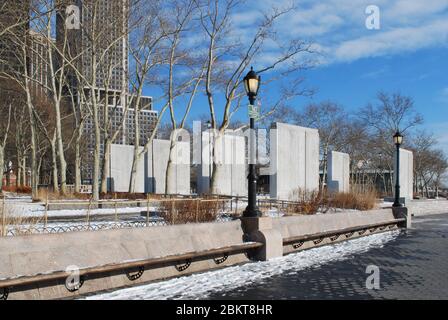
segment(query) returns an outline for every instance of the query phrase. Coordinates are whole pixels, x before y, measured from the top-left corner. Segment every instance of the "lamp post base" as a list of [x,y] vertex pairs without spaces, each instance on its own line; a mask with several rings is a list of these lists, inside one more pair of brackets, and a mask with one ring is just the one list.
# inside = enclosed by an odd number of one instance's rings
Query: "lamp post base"
[[249,259],[257,261],[266,261],[283,256],[283,239],[280,231],[273,228],[272,225],[272,218],[268,217],[263,217],[259,218],[255,217],[243,217],[241,220],[244,233],[244,240],[250,242],[260,242],[264,244],[264,246],[249,254]]

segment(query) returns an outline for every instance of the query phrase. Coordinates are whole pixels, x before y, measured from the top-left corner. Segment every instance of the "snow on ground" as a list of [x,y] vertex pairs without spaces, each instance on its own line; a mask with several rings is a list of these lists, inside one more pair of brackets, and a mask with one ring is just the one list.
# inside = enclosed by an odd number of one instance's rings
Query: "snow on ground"
[[[7,197],[6,204],[9,216],[29,218],[43,218],[45,211],[44,203],[33,203],[30,196],[20,196],[9,194]],[[114,208],[102,209],[90,209],[90,216],[101,215],[111,215],[116,213],[120,214],[129,213],[139,213],[146,211],[146,207],[127,207],[123,208],[117,208],[116,212]],[[86,216],[88,209],[74,209],[72,210],[49,210],[47,213],[49,218],[64,217],[73,217]],[[148,211],[153,212],[157,211],[157,207],[150,207]]]
[[383,201],[382,202],[381,201],[379,205],[380,207],[381,208],[389,208],[393,206],[393,202],[389,202]]
[[87,297],[90,300],[156,300],[177,299],[181,300],[192,299],[206,299],[212,292],[222,292],[234,290],[256,283],[261,283],[274,276],[286,273],[296,273],[307,268],[319,266],[334,261],[350,259],[354,255],[369,251],[370,249],[383,247],[387,243],[393,240],[399,235],[399,231],[387,232],[333,245],[321,247],[293,254],[265,262],[251,263],[238,266],[228,267],[223,269],[174,279],[142,286],[119,290],[113,292]]
[[[43,217],[45,212],[44,207],[37,205],[10,205],[10,209],[11,215],[30,218],[31,217]],[[99,215],[111,215],[116,213],[120,214],[129,213],[140,213],[147,210],[146,208],[138,207],[128,207],[124,208],[117,208],[116,212],[114,208],[110,209],[90,209],[90,216]],[[73,210],[49,210],[47,213],[49,218],[62,217],[73,217],[86,216],[88,209],[75,209]],[[150,212],[156,211],[156,207],[150,207]]]

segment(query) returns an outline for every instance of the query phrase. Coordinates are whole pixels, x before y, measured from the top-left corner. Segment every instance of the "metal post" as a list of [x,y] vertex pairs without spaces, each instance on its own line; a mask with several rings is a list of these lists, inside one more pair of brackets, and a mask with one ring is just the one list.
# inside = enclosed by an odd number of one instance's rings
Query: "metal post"
[[[255,142],[255,119],[250,117],[250,136],[249,141],[250,145],[249,150],[249,164],[248,187],[248,205],[246,209],[243,214],[244,217],[261,217],[262,215],[257,205],[257,177],[255,163],[256,156],[253,154],[255,150],[254,146]],[[250,96],[249,98],[251,106],[255,106],[255,96]]]
[[7,232],[6,223],[5,203],[5,198],[2,198],[2,227],[0,231],[1,233],[0,235],[6,237]]
[[48,203],[49,201],[48,196],[48,192],[47,192],[45,205],[44,220],[44,228],[47,228],[48,220]]
[[112,146],[110,146],[109,153],[109,178],[108,189],[109,193],[110,193],[114,192],[112,190],[112,162],[111,164],[112,159],[111,155],[112,151],[112,149],[111,151]]
[[397,148],[396,157],[396,170],[395,174],[396,178],[395,191],[395,200],[393,206],[394,207],[401,207],[403,206],[400,201],[400,145],[398,144],[396,144],[396,150]]
[[214,146],[212,149],[211,144],[211,131],[210,129],[208,134],[209,138],[209,194],[212,194],[212,166],[211,162],[212,156],[212,152],[214,152]]
[[196,223],[200,222],[199,221],[199,208],[200,200],[198,200],[200,199],[196,200]]
[[88,209],[87,214],[87,218],[86,216],[87,222],[86,220],[87,224],[89,230],[90,228],[90,214],[92,203],[93,198],[91,197],[89,201]]
[[149,219],[150,203],[150,197],[148,193],[147,198],[147,205],[146,220],[146,225],[148,228],[149,224]]

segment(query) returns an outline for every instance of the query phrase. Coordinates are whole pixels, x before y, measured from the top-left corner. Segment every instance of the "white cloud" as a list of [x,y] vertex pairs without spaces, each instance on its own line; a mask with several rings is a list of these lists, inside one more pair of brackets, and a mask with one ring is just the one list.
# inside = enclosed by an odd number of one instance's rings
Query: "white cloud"
[[[278,26],[279,32],[284,38],[299,37],[311,39],[321,47],[327,63],[336,62],[347,62],[368,57],[390,55],[417,50],[434,46],[448,45],[448,0],[442,0],[374,0],[362,0],[358,1],[346,0],[329,0],[323,1],[303,0],[297,2],[295,11],[282,18]],[[376,4],[381,9],[381,30],[370,31],[365,28],[366,6]],[[261,16],[251,8],[246,18],[244,12],[238,13],[236,20],[241,22],[241,35],[249,32],[251,23]],[[273,5],[280,6],[286,6],[291,0],[268,0],[257,5],[258,9],[265,9]]]
[[397,28],[387,31],[380,31],[374,35],[361,37],[343,42],[335,48],[334,57],[335,61],[350,61],[366,57],[380,56],[405,52],[412,51],[437,45],[446,45],[446,39],[448,27],[448,20],[443,19],[435,21],[420,27]]
[[400,0],[394,2],[389,12],[389,16],[393,18],[401,17],[403,19],[409,19],[436,14],[442,12],[448,8],[448,1],[444,0],[435,0],[427,1],[415,0],[411,1],[407,0]]

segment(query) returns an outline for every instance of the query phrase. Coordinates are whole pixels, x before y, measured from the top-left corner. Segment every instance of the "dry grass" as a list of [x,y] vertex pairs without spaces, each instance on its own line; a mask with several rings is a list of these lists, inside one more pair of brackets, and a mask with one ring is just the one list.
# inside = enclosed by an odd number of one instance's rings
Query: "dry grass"
[[328,204],[331,208],[350,209],[365,211],[375,209],[377,205],[378,194],[374,191],[366,191],[362,192],[358,191],[353,191],[348,193],[338,193],[330,195],[328,199]]
[[40,188],[38,191],[37,199],[33,200],[38,201],[44,202],[47,200],[78,200],[88,200],[92,197],[91,196],[90,194],[85,194],[69,193],[65,195],[61,195],[60,193],[53,192],[45,188]]
[[[56,193],[46,188],[40,188],[38,192],[38,197],[34,200],[44,202],[48,199],[49,200],[82,200],[89,201],[93,195],[86,193],[68,193],[62,196],[60,193]],[[107,194],[100,194],[100,200],[112,200],[116,199],[139,200],[147,200],[148,198],[146,194],[142,194],[138,193],[135,194],[131,193],[109,193]],[[159,195],[150,195],[150,200],[159,200],[163,197]]]
[[294,190],[290,199],[293,203],[289,203],[287,207],[287,215],[294,215],[298,214],[307,215],[311,215],[316,214],[325,202],[325,198],[318,192],[307,192],[300,189],[296,189],[298,190]]
[[[101,200],[126,199],[129,200],[145,200],[147,199],[147,195],[143,193],[120,193],[116,192],[118,193],[113,193],[101,194],[100,197]],[[150,198],[152,200],[158,200],[162,198],[162,196],[158,195],[151,195]]]
[[222,206],[222,202],[217,200],[174,200],[170,201],[161,201],[161,215],[168,224],[177,224],[196,223],[213,222],[217,219],[219,211]]
[[286,210],[286,215],[295,215],[299,214],[304,215],[311,215],[316,214],[319,210],[322,212],[326,212],[330,209],[348,209],[364,211],[375,209],[377,206],[378,193],[374,190],[357,190],[355,189],[348,193],[333,193],[333,194],[314,192],[305,192],[299,189],[295,190],[291,199],[294,203],[289,203]]
[[12,186],[3,186],[2,190],[8,192],[20,194],[31,194],[31,187],[25,186],[16,186],[10,185]]
[[12,230],[15,235],[25,235],[29,233],[29,228],[27,227],[32,227],[44,222],[44,217],[25,217],[20,215],[20,210],[3,202],[3,199],[0,203],[0,237],[8,236],[8,230]]

